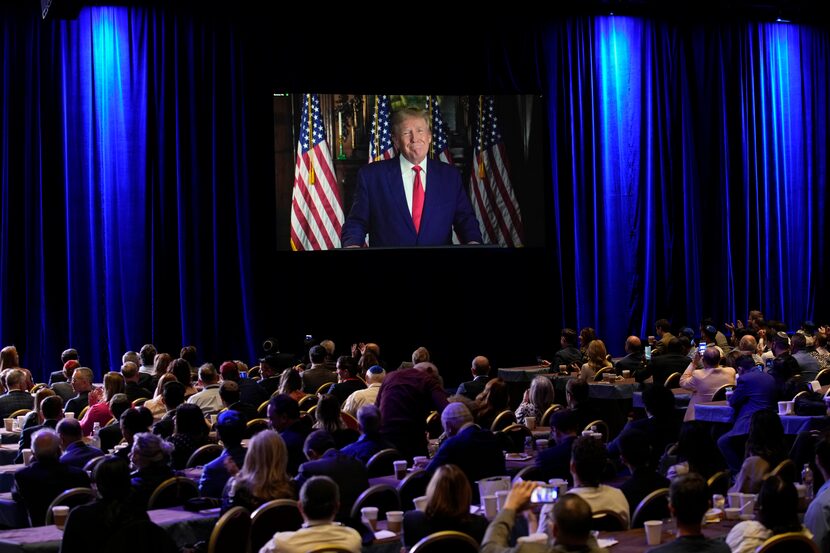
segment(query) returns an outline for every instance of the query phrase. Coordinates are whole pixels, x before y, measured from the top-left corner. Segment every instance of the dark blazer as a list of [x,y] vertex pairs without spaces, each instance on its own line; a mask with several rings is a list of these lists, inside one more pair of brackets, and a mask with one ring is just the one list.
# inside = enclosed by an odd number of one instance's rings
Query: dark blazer
[[49,387],[59,396],[63,399],[65,405],[73,398],[77,395],[76,394],[71,384],[67,382],[57,382]]
[[323,365],[318,365],[313,368],[308,369],[301,373],[303,386],[303,391],[308,394],[312,394],[316,393],[318,388],[324,384],[337,382],[337,376]]
[[[174,541],[163,529],[151,522],[145,510],[126,502],[101,500],[73,508],[66,522],[60,550],[66,553],[78,552],[89,553],[108,553],[112,551],[148,551],[151,543],[154,553],[174,553],[178,551]],[[90,529],[94,529],[94,539],[90,539]]]
[[76,419],[80,419],[80,413],[88,404],[88,392],[81,392],[67,402],[64,409],[64,412],[73,412]]
[[20,390],[14,390],[0,396],[0,418],[8,418],[10,414],[18,410],[23,409],[32,410],[34,405],[34,398],[30,393]]
[[354,458],[365,464],[366,464],[373,455],[384,449],[395,448],[392,443],[384,439],[379,435],[372,438],[363,433],[358,440],[341,448],[340,452]]
[[733,435],[748,434],[750,422],[753,413],[761,409],[777,410],[778,389],[774,377],[760,370],[754,370],[740,375],[728,403],[736,414],[733,426],[729,433]]
[[280,384],[280,376],[273,376],[262,380],[257,383],[262,389],[266,398],[270,398],[278,389]]
[[257,407],[242,401],[240,401],[235,403],[228,407],[229,410],[237,411],[239,413],[248,421],[258,418],[264,418],[265,415],[260,415],[257,409]]
[[361,380],[357,378],[349,379],[343,382],[334,383],[328,390],[327,393],[336,396],[341,406],[352,393],[359,390],[366,389],[366,384]]
[[115,447],[123,438],[122,432],[119,424],[117,422],[101,428],[99,432],[99,437],[101,441],[101,450],[107,452]]
[[301,464],[296,479],[298,490],[306,480],[313,476],[330,476],[338,485],[340,493],[340,509],[335,520],[345,523],[349,521],[351,508],[358,496],[369,487],[368,474],[364,464],[332,448],[325,452],[319,459]]
[[31,448],[31,440],[34,433],[44,428],[50,428],[54,430],[59,420],[51,419],[47,419],[43,424],[27,428],[26,428],[21,432],[20,437],[18,453],[14,460],[14,464],[23,464],[23,458],[22,453],[23,449],[27,449]]
[[67,380],[63,370],[58,370],[60,371],[55,371],[51,373],[48,382],[48,387],[50,387],[55,383],[62,382],[66,382]]
[[137,470],[131,473],[131,485],[135,494],[135,499],[139,505],[146,506],[152,494],[161,483],[170,478],[177,475],[169,465],[160,462]]
[[205,465],[199,481],[199,492],[202,497],[221,498],[225,485],[229,479],[230,475],[225,466],[225,460],[231,457],[238,468],[242,469],[247,450],[240,445],[230,449],[225,449],[217,458]]
[[[658,489],[669,487],[670,481],[659,473],[652,469],[643,468],[635,470],[631,477],[623,483],[620,487],[629,504],[630,513],[633,514],[639,503],[650,493]],[[668,517],[668,505],[667,502],[653,511],[649,519]]]
[[92,459],[103,455],[103,452],[99,449],[88,445],[82,441],[79,441],[69,444],[64,453],[60,458],[61,463],[83,469],[87,462]]
[[473,491],[473,502],[479,501],[478,487],[475,482],[486,477],[506,474],[505,460],[499,440],[491,431],[482,429],[476,425],[470,425],[460,431],[457,435],[445,440],[426,468],[427,472],[433,472],[440,466],[447,464],[457,465],[467,476]]
[[643,432],[649,439],[652,449],[650,458],[651,466],[657,468],[659,460],[668,445],[677,441],[683,416],[679,410],[676,416],[669,420],[660,420],[655,417],[636,419],[628,422],[617,437],[608,444],[608,453],[611,458],[619,457],[621,438],[625,433],[635,431]]
[[81,469],[61,463],[53,459],[35,460],[30,465],[19,470],[14,475],[15,481],[13,492],[14,499],[26,506],[31,522],[33,526],[42,526],[45,522],[46,512],[50,503],[64,490],[76,487],[90,487],[90,481],[88,475]]
[[125,392],[130,402],[140,398],[152,398],[153,394],[147,389],[141,386],[137,383],[132,381],[126,383]]
[[452,241],[452,231],[455,230],[461,243],[482,242],[481,232],[469,198],[462,184],[460,174],[454,166],[439,161],[427,160],[426,183],[423,212],[420,224],[420,231],[416,233],[410,210],[407,205],[399,157],[368,164],[360,169],[357,176],[357,185],[351,210],[342,228],[341,239],[343,247],[364,245],[367,232],[369,236],[369,244],[374,247],[433,246],[450,245]]
[[462,395],[470,399],[475,400],[478,395],[484,390],[486,384],[490,378],[488,375],[478,375],[473,380],[461,383],[456,392],[457,395]]
[[542,473],[539,479],[546,481],[555,478],[560,478],[565,479],[572,484],[572,476],[570,472],[570,463],[573,444],[577,436],[567,436],[561,442],[538,453],[535,461],[535,465]]
[[300,465],[307,461],[303,448],[304,442],[306,438],[311,431],[311,423],[309,417],[302,417],[281,432],[279,433],[285,443],[288,454],[287,472],[291,475],[297,475]]
[[630,370],[632,375],[636,375],[636,371],[643,369],[643,359],[644,355],[643,352],[638,352],[634,353],[630,353],[618,360],[615,366],[615,371],[617,374],[621,374],[623,370]]
[[663,385],[668,377],[675,372],[683,373],[691,361],[687,356],[681,354],[665,353],[652,358],[645,369],[637,371],[634,376],[637,382],[642,382],[652,375],[654,384]]
[[433,533],[441,531],[457,531],[467,534],[481,544],[488,525],[487,519],[480,515],[471,515],[465,520],[427,517],[426,513],[416,510],[405,512],[403,522],[403,538],[404,546],[408,549],[412,548],[421,539]]
[[559,365],[566,365],[570,372],[570,366],[573,362],[582,365],[583,357],[581,352],[577,347],[570,346],[556,352],[554,356],[554,361],[551,368],[553,372],[557,372],[559,369]]
[[240,397],[240,401],[253,405],[256,408],[270,397],[263,387],[258,384],[257,381],[245,378],[240,378],[237,382],[239,386]]

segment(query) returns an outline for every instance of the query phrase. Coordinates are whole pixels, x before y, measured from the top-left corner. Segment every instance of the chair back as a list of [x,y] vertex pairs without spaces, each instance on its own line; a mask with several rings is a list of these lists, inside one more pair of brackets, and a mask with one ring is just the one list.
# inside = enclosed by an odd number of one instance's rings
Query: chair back
[[396,488],[386,484],[377,484],[370,487],[360,494],[353,506],[351,512],[352,519],[359,520],[361,516],[361,508],[370,506],[378,508],[378,520],[385,520],[385,516],[387,511],[401,510],[401,504],[399,494]]
[[263,418],[267,417],[267,407],[270,401],[270,399],[264,401],[259,405],[257,409],[257,413]]
[[247,509],[237,506],[232,508],[219,518],[211,533],[208,544],[208,553],[238,553],[247,551],[251,526],[252,522]]
[[175,476],[168,479],[159,484],[149,498],[147,509],[150,510],[178,506],[183,505],[187,500],[198,496],[198,486],[196,482],[188,478],[179,476]]
[[251,523],[250,534],[251,552],[258,552],[273,536],[276,532],[293,531],[300,529],[303,523],[303,518],[299,510],[297,501],[289,499],[276,499],[264,503],[251,514]]
[[343,422],[347,428],[352,430],[359,431],[360,429],[358,420],[350,414],[346,412],[341,410],[340,415]]
[[800,532],[790,532],[772,536],[756,549],[756,553],[819,553],[819,548],[815,542]]
[[203,466],[217,458],[222,454],[223,448],[221,445],[212,443],[201,446],[194,451],[189,458],[186,464],[186,468],[193,468]]
[[426,421],[427,431],[429,439],[437,439],[444,432],[441,420],[441,415],[436,411],[432,411],[428,416]]
[[397,488],[402,508],[403,511],[415,510],[414,499],[426,495],[426,491],[432,474],[420,469],[416,469],[410,473],[399,483]]
[[146,402],[149,398],[143,397],[142,398],[138,398],[132,401],[131,406],[133,407],[137,407],[141,405]]
[[79,420],[82,420],[87,412],[90,408],[90,406],[88,405],[84,407],[77,416],[76,418]]
[[526,439],[533,436],[532,431],[525,425],[514,423],[496,433],[496,435],[503,449],[511,453],[519,453],[524,451],[525,443]]
[[559,410],[563,409],[563,406],[559,404],[553,404],[545,410],[539,422],[539,426],[550,426],[550,420],[553,413]]
[[672,372],[666,379],[663,386],[670,389],[674,388],[678,388],[680,386],[680,382],[681,372]]
[[56,506],[67,506],[71,508],[80,505],[89,503],[97,499],[97,494],[93,489],[85,487],[79,487],[66,490],[59,494],[51,503],[47,509],[45,520],[45,525],[52,525],[54,522],[52,510]]
[[534,465],[528,465],[519,470],[513,478],[512,483],[523,481],[544,481],[544,474],[542,470]]
[[709,494],[720,494],[725,495],[728,493],[728,489],[730,485],[730,477],[731,475],[729,470],[724,470],[711,475],[707,481],[707,485],[709,489]]
[[592,530],[615,532],[618,531],[623,531],[627,529],[627,524],[623,517],[615,511],[609,510],[598,510],[593,513],[591,525]]
[[[24,416],[29,414],[32,410],[33,409],[27,409],[23,408],[25,409],[19,409],[11,413],[7,418],[10,418],[15,419],[20,416]],[[82,417],[78,416],[79,420]]]
[[603,380],[606,374],[613,373],[615,372],[615,371],[613,366],[604,367],[595,372],[594,381],[598,382]]
[[780,462],[770,473],[772,475],[779,476],[788,483],[794,483],[797,477],[797,471],[794,462],[789,458]]
[[246,426],[245,437],[249,439],[259,432],[265,430],[269,428],[269,420],[264,418],[257,418],[251,420],[247,422]]
[[31,388],[30,393],[30,394],[34,396],[40,389],[42,389],[47,386],[46,383],[37,383]]
[[453,531],[444,531],[431,534],[425,537],[415,544],[410,551],[410,553],[444,553],[448,551],[455,553],[478,553],[479,549],[479,544],[470,536],[461,532]]
[[601,419],[596,420],[592,421],[586,425],[583,431],[591,431],[595,427],[597,432],[601,434],[603,438],[601,438],[604,443],[607,443],[609,436],[609,428],[606,422]]
[[669,488],[660,488],[650,493],[638,503],[631,518],[631,528],[638,528],[643,527],[645,520],[661,520],[670,516],[668,502]]
[[392,448],[388,448],[380,451],[375,454],[368,460],[367,465],[368,477],[373,478],[383,476],[387,476],[394,473],[394,467],[393,462],[396,460],[401,460],[406,458],[396,449]]
[[324,394],[328,392],[328,391],[334,383],[332,382],[327,382],[319,386],[315,393],[316,394]]
[[94,479],[94,471],[98,464],[107,457],[103,455],[100,455],[91,459],[87,462],[83,468],[83,470],[87,472]]
[[734,384],[727,384],[722,386],[715,390],[712,397],[712,401],[722,401],[726,400],[726,392],[734,389]]
[[830,367],[822,370],[818,373],[816,378],[822,386],[830,385]]
[[490,430],[494,432],[502,430],[507,427],[511,425],[516,423],[516,419],[515,415],[512,410],[507,409],[499,413],[495,418],[491,426]]
[[300,411],[304,411],[308,412],[312,406],[316,406],[318,399],[316,395],[308,394],[300,399],[298,403]]

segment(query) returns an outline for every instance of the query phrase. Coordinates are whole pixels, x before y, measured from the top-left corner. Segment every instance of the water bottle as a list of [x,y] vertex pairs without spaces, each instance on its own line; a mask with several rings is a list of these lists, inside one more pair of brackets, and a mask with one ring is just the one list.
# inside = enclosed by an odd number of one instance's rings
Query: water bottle
[[96,448],[100,449],[101,445],[101,442],[99,434],[101,428],[100,423],[96,421],[93,426],[92,435],[91,445]]
[[813,496],[813,474],[811,469],[809,463],[805,463],[801,475],[802,483],[805,487],[805,496],[807,500],[812,500]]

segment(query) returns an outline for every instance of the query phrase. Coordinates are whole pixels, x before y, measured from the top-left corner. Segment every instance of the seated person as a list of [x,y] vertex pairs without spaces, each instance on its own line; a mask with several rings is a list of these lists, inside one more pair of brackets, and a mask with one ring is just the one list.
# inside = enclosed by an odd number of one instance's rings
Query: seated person
[[403,523],[403,540],[405,548],[411,548],[423,538],[435,532],[450,530],[462,532],[473,537],[480,545],[487,527],[487,521],[482,515],[470,515],[470,506],[472,499],[472,492],[469,480],[457,466],[448,464],[438,468],[430,480],[426,494],[428,498],[425,511],[414,510],[405,512]]
[[23,449],[31,449],[31,440],[35,432],[44,428],[55,429],[58,423],[63,417],[63,401],[59,395],[53,395],[45,398],[40,404],[40,414],[43,418],[41,423],[24,429],[20,434],[18,454],[14,460],[14,464],[23,464]]
[[551,437],[556,444],[538,453],[535,460],[535,465],[541,472],[540,479],[547,481],[553,478],[568,479],[569,485],[573,484],[570,468],[573,444],[578,435],[576,414],[568,409],[563,409],[553,413],[550,419],[551,431]]
[[327,431],[334,439],[337,448],[342,448],[356,441],[360,436],[359,432],[353,429],[346,427],[340,415],[340,404],[336,396],[329,394],[322,394],[319,399],[314,414],[316,421],[313,426],[313,428]]
[[[733,368],[720,366],[721,355],[716,347],[708,347],[702,357],[697,353],[680,378],[680,386],[693,392],[683,421],[695,420],[695,404],[711,401],[714,393],[718,388],[729,384],[734,385],[736,372]],[[697,368],[702,359],[703,368]]]
[[616,461],[620,452],[620,443],[623,436],[631,431],[638,431],[643,432],[647,435],[651,449],[650,466],[657,468],[661,456],[669,444],[675,443],[678,438],[682,421],[682,413],[675,408],[675,396],[670,390],[662,386],[650,386],[643,393],[643,400],[647,417],[628,421],[618,436],[608,444],[609,456]]
[[45,428],[36,432],[32,438],[33,462],[15,472],[12,496],[16,502],[25,506],[32,526],[41,526],[45,524],[47,507],[64,490],[76,487],[91,487],[90,481],[86,472],[79,468],[59,462],[61,441],[58,434],[53,430]]
[[145,506],[158,485],[175,475],[170,465],[171,455],[174,447],[157,435],[146,432],[135,434],[130,456],[130,460],[135,469],[131,474],[131,484],[138,501]]
[[787,458],[788,451],[785,442],[784,430],[780,417],[775,411],[759,410],[752,414],[749,430],[749,436],[746,443],[746,456],[733,485],[729,490],[731,492],[756,493],[760,490],[764,477],[781,462]]
[[354,529],[344,526],[334,521],[336,514],[341,510],[338,485],[328,476],[315,476],[308,479],[300,489],[298,506],[304,520],[303,528],[293,532],[279,532],[260,549],[260,553],[272,553],[306,551],[324,543],[336,544],[355,553],[361,553],[362,543],[360,534]]
[[360,438],[356,441],[342,448],[340,452],[358,460],[365,464],[370,460],[373,455],[384,449],[394,448],[394,445],[382,438],[380,434],[381,416],[380,411],[374,404],[361,406],[357,414],[357,418],[361,432]]
[[[651,447],[649,443],[649,438],[645,433],[635,429],[623,435],[620,442],[621,460],[631,473],[631,477],[623,483],[620,487],[628,502],[630,511],[633,513],[644,498],[657,489],[668,488],[670,484],[669,480],[659,473],[649,464]],[[668,508],[664,501],[661,505],[653,504],[655,511],[648,519],[664,518],[668,517]]]
[[222,496],[223,490],[230,477],[227,465],[230,459],[238,469],[243,467],[247,450],[241,445],[246,429],[246,421],[242,414],[236,411],[229,410],[219,414],[216,426],[218,437],[224,447],[222,453],[215,459],[205,465],[199,481],[199,491],[201,496],[206,497],[218,498]]
[[177,470],[184,469],[191,455],[200,447],[208,443],[209,428],[205,421],[202,409],[198,405],[190,403],[183,403],[177,407],[174,425],[174,432],[167,441],[175,447],[172,456],[172,467]]
[[231,464],[230,472],[238,470],[228,482],[223,497],[223,512],[234,506],[243,506],[251,513],[262,504],[275,499],[292,499],[296,497],[296,490],[286,471],[288,456],[284,442],[277,432],[272,430],[265,430],[257,433],[249,442],[247,455],[245,455],[244,464],[240,470]]
[[708,424],[700,421],[691,421],[683,424],[678,440],[675,455],[666,457],[660,464],[675,463],[668,467],[666,475],[668,479],[672,480],[678,476],[692,472],[696,472],[706,479],[726,468],[726,463],[712,436]]
[[602,418],[602,414],[589,397],[590,386],[586,380],[576,378],[568,381],[566,385],[566,396],[567,408],[571,410],[576,416],[577,426],[579,434],[589,423]]
[[145,432],[149,432],[153,421],[153,416],[150,410],[142,406],[134,408],[129,408],[122,413],[119,422],[123,443],[127,446],[116,448],[114,455],[118,456],[129,462],[135,434]]
[[94,458],[102,456],[103,452],[99,449],[86,444],[83,440],[82,429],[78,419],[63,419],[58,424],[56,429],[61,439],[61,445],[64,452],[60,459],[61,463],[77,467],[83,469],[88,461]]
[[804,524],[812,533],[820,551],[824,552],[830,549],[830,442],[826,436],[816,443],[813,461],[825,482],[819,489],[810,503],[804,516]]
[[732,553],[752,553],[769,538],[775,535],[791,532],[800,532],[812,539],[812,534],[800,523],[798,513],[798,494],[795,486],[776,475],[767,477],[762,483],[757,500],[757,520],[742,521],[731,529],[726,539],[726,543],[730,548]]
[[476,401],[478,405],[475,421],[481,428],[489,430],[498,415],[509,408],[509,398],[507,384],[502,378],[493,378],[487,382],[482,393],[477,396]]
[[653,553],[730,553],[729,547],[719,538],[706,538],[702,533],[701,528],[704,515],[709,508],[709,491],[705,480],[699,474],[692,473],[678,477],[672,482],[670,489],[670,510],[677,523],[677,538],[673,541],[649,550]]
[[568,493],[561,496],[552,508],[553,522],[543,530],[549,536],[547,544],[521,544],[512,548],[507,545],[513,530],[517,514],[530,506],[531,493],[538,483],[527,481],[515,483],[505,502],[504,507],[489,525],[482,544],[481,553],[564,553],[569,552],[578,553],[607,553],[606,549],[599,547],[591,532],[592,520],[592,509],[586,501],[576,494]]
[[518,423],[526,426],[526,417],[535,417],[538,425],[544,413],[553,404],[554,398],[554,388],[551,379],[543,376],[538,376],[533,379],[528,390],[525,391],[522,402],[515,411],[515,415]]

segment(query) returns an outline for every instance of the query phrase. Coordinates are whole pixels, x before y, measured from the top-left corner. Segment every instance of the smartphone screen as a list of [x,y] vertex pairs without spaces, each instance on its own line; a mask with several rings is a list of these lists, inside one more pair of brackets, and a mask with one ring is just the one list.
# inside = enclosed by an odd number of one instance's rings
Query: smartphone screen
[[703,342],[701,342],[698,347],[698,350],[701,355],[702,355],[705,353],[707,345]]
[[558,496],[558,489],[556,486],[544,485],[535,487],[531,494],[531,503],[537,504],[542,503],[554,503]]
[[649,344],[649,346],[645,346],[645,351],[644,349],[645,355],[645,359],[648,360],[646,361],[651,360],[652,354],[652,348]]

